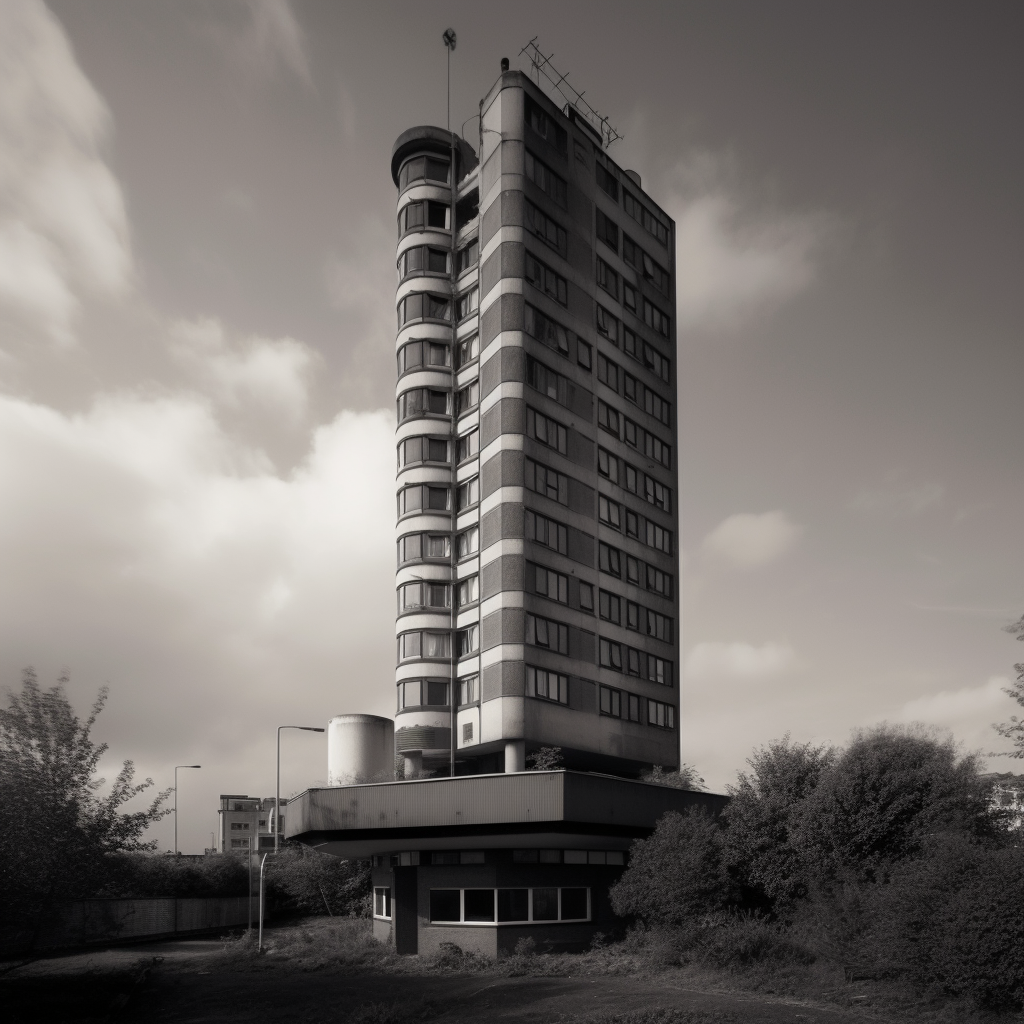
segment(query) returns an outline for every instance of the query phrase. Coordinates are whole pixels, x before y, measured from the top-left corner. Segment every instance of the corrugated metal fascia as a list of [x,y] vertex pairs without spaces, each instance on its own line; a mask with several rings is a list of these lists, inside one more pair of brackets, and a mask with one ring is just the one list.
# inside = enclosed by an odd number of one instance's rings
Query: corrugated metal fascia
[[715,795],[681,790],[602,775],[567,772],[565,780],[565,815],[567,821],[653,828],[659,818],[669,811],[683,812],[692,805],[707,805],[710,813],[717,813],[726,798]]

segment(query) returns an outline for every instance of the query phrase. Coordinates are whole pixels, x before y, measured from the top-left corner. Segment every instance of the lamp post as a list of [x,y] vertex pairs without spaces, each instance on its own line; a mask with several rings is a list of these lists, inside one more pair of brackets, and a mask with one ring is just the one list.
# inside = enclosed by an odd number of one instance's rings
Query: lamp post
[[[276,778],[277,782],[274,821],[274,850],[275,854],[279,852],[280,822],[280,772],[281,730],[286,729],[294,729],[320,733],[324,733],[326,729],[319,727],[289,726],[279,726],[277,732],[277,769]],[[261,925],[262,923],[262,910],[261,912]]]
[[176,856],[178,852],[178,827],[177,810],[177,771],[182,768],[187,769],[200,769],[201,765],[189,765],[185,766],[175,766],[174,773],[174,778],[175,782],[174,789],[174,852]]

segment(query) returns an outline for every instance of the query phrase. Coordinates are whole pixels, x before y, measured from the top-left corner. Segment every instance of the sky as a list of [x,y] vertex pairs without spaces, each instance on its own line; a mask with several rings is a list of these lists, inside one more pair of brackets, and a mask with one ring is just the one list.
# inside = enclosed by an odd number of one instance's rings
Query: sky
[[[326,0],[0,0],[0,688],[15,688],[29,664],[47,685],[67,671],[71,698],[83,713],[102,685],[111,695],[94,733],[111,746],[102,766],[110,778],[125,757],[165,789],[177,764],[203,764],[179,775],[179,846],[190,853],[209,845],[219,793],[273,794],[277,725],[321,725],[340,712],[394,713],[394,187],[388,171],[393,140],[408,126],[446,123],[444,28],[459,33],[451,68],[453,126],[471,118],[499,71],[532,37],[624,136],[609,151],[677,221],[682,757],[722,792],[756,746],[778,739],[840,743],[881,720],[949,728],[967,750],[1007,749],[989,726],[1017,709],[1003,692],[1024,652],[1002,628],[1024,613],[1024,201],[1024,68],[1017,52],[1024,14],[1018,3],[692,3],[343,4]],[[323,736],[283,734],[282,794],[326,780]],[[171,847],[173,822],[167,818],[151,830],[161,849]]]

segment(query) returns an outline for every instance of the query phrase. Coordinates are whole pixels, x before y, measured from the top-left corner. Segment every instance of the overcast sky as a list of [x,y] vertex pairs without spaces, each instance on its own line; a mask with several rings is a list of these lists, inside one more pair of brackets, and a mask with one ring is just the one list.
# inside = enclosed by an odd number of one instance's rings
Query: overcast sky
[[[452,66],[452,122],[469,119],[500,69],[532,36],[625,137],[610,151],[677,220],[684,755],[721,791],[756,745],[777,738],[842,742],[860,725],[919,720],[948,728],[971,749],[998,746],[989,724],[1016,709],[1002,693],[1024,651],[1000,628],[1024,613],[1024,204],[1022,9],[1018,3],[371,4],[273,0],[0,0],[0,686],[15,687],[26,664],[51,683],[65,668],[81,710],[103,684],[112,694],[96,733],[111,743],[108,776],[125,756],[166,787],[176,763],[204,765],[180,780],[180,846],[196,852],[209,843],[219,793],[273,793],[276,725],[321,724],[338,712],[394,712],[394,189],[388,169],[393,139],[410,125],[445,122],[445,26],[460,35]],[[326,779],[324,738],[292,732],[284,744],[284,794]],[[162,847],[171,845],[171,821],[153,830]]]

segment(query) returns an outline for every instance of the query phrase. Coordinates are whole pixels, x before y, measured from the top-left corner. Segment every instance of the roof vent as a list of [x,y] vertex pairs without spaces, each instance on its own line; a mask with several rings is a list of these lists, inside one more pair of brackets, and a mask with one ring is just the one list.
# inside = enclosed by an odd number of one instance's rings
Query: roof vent
[[506,56],[501,59],[501,69],[502,73],[509,72],[509,60]]
[[624,173],[636,184],[638,188],[642,188],[641,177],[639,173],[634,170],[625,170]]

